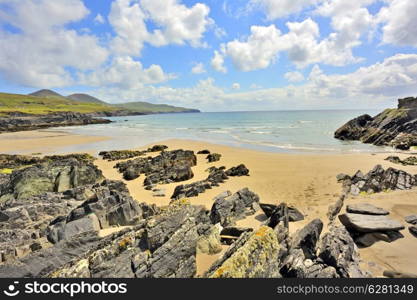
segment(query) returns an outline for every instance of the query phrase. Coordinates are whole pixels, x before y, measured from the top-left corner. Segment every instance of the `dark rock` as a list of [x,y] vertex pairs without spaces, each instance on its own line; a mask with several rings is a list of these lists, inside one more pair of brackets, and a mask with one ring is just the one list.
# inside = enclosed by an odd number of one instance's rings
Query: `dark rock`
[[321,232],[323,228],[323,222],[319,219],[315,219],[298,231],[292,236],[290,246],[291,250],[297,249],[301,249],[304,253],[304,257],[307,258],[312,259],[316,257],[316,244],[319,239]]
[[415,215],[410,215],[405,217],[405,221],[408,223],[415,225],[417,225],[417,214],[413,214]]
[[113,151],[102,151],[98,154],[105,160],[111,161],[127,159],[145,155],[145,151],[141,151],[123,150],[117,150]]
[[331,227],[329,232],[325,233],[320,241],[320,251],[318,255],[324,263],[335,268],[340,277],[349,278],[364,277],[365,274],[359,269],[359,256],[355,244],[348,231],[343,227]]
[[377,165],[370,171],[365,175],[364,175],[359,171],[349,180],[348,185],[350,188],[350,194],[357,195],[361,192],[371,193],[380,192],[387,190],[394,190],[399,189],[401,190],[410,189],[417,184],[416,177],[404,171],[391,168],[384,170],[381,165]]
[[365,143],[371,143],[377,145],[389,145],[402,150],[407,150],[412,146],[417,145],[417,135],[415,134],[417,127],[417,108],[415,104],[417,98],[411,98],[400,99],[398,109],[387,109],[374,117],[367,115],[363,115],[348,122],[337,130],[334,135],[337,138],[343,140],[358,140]]
[[417,237],[417,226],[410,226],[409,229],[410,233],[414,236]]
[[191,167],[196,165],[197,159],[193,151],[186,151],[179,149],[181,150],[165,151],[154,157],[141,158],[141,157],[116,164],[115,168],[117,168],[123,175],[126,180],[131,180],[136,178],[143,174],[147,175],[144,181],[145,188],[159,183],[164,184],[182,181],[190,179],[194,176]]
[[304,219],[303,214],[293,207],[288,207],[284,202],[277,206],[270,204],[264,204],[260,203],[260,207],[268,218],[269,218],[268,222],[268,226],[273,228],[281,221],[290,222],[294,222],[299,221]]
[[205,158],[207,159],[209,163],[219,161],[221,157],[221,154],[216,153],[212,153],[210,154]]
[[382,241],[389,243],[396,241],[397,239],[404,238],[404,236],[398,231],[387,231],[383,232],[361,233],[357,233],[353,232],[354,242],[355,240],[356,245],[363,248],[368,247],[372,245],[377,242]]
[[389,161],[396,164],[400,164],[405,166],[410,165],[417,165],[417,157],[415,157],[411,156],[406,158],[407,159],[402,160],[397,156],[388,156],[385,160]]
[[147,152],[156,152],[163,151],[169,147],[165,145],[155,145],[150,148],[148,148]]
[[233,225],[236,220],[244,218],[249,215],[254,214],[259,208],[259,199],[258,195],[245,188],[232,195],[230,195],[230,191],[227,196],[221,195],[216,197],[210,213],[210,218],[213,224],[219,223],[223,226]]
[[365,233],[369,232],[384,231],[396,231],[401,230],[405,228],[401,223],[395,220],[391,219],[386,216],[376,215],[367,215],[347,213],[346,214],[340,215],[339,218],[343,225],[349,229],[355,231]]
[[249,171],[244,164],[240,164],[240,165],[231,168],[226,171],[226,175],[229,176],[247,176],[249,175]]
[[357,204],[353,204],[347,205],[346,210],[349,213],[361,214],[370,215],[387,215],[390,213],[382,208],[380,208],[368,203],[355,203]]
[[210,151],[206,149],[202,150],[201,150],[196,153],[198,154],[210,154]]
[[111,123],[111,121],[106,119],[99,118],[95,118],[90,115],[86,114],[71,112],[58,112],[45,115],[36,115],[14,116],[0,117],[0,132],[11,132],[20,131],[33,130],[52,127],[69,126],[75,126],[93,124],[104,124]]
[[[202,193],[207,189],[211,189],[213,187],[219,186],[220,183],[222,183],[229,178],[226,172],[224,167],[217,168],[212,166],[208,171],[210,172],[208,176],[205,180],[198,181],[188,184],[184,185],[180,185],[176,187],[172,196],[171,195],[171,199],[177,199],[193,197],[197,196]],[[230,176],[242,176],[246,172],[240,173],[242,172],[237,172]]]

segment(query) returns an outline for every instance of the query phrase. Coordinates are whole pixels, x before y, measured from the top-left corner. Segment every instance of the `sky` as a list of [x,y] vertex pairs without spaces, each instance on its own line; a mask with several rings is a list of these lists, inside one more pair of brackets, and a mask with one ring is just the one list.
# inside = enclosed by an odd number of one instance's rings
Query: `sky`
[[87,93],[111,103],[144,101],[196,108],[207,111],[327,109],[361,109],[395,107],[398,98],[417,95],[417,0],[213,0],[204,1],[176,0],[0,0],[0,91],[5,92],[26,94],[42,88],[52,89],[64,95],[75,93]]

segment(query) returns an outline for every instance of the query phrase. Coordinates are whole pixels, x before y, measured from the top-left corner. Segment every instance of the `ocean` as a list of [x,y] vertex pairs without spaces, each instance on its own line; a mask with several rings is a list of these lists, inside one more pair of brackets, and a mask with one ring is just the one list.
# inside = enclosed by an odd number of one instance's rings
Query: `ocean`
[[189,139],[265,151],[276,152],[305,153],[312,152],[319,153],[340,152],[344,153],[363,152],[376,152],[389,151],[388,147],[380,147],[353,141],[340,141],[333,137],[334,131],[346,122],[351,119],[365,113],[375,115],[379,111],[339,110],[324,110],[320,111],[285,111],[241,112],[220,112],[165,114],[137,116],[111,117],[112,123],[106,124],[59,128],[53,130],[63,130],[73,133],[85,135],[110,136],[113,140],[82,146],[77,146],[78,151],[86,149],[105,150],[128,149],[168,139]]

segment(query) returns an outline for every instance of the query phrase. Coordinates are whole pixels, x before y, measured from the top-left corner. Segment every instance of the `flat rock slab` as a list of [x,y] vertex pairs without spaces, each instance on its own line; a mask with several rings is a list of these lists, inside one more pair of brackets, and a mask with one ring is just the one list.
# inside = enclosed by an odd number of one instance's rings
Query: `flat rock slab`
[[408,223],[415,225],[417,225],[417,214],[413,214],[415,215],[410,215],[405,217],[405,221]]
[[342,224],[349,229],[352,229],[359,232],[369,232],[392,231],[397,231],[401,230],[405,228],[401,223],[395,220],[391,219],[386,216],[380,215],[368,215],[347,213],[346,214],[340,215],[339,218]]
[[346,210],[349,213],[359,214],[372,215],[387,215],[390,213],[382,208],[378,207],[368,203],[358,203],[356,204],[347,205]]

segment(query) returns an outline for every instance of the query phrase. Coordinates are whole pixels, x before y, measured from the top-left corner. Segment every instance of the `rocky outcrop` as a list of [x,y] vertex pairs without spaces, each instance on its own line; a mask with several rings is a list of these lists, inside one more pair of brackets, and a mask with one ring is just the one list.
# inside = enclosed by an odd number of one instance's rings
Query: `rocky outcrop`
[[[160,154],[154,157],[149,157],[143,158],[141,157],[116,164],[115,168],[117,168],[123,175],[124,179],[129,180],[137,178],[144,173],[146,177],[144,181],[145,188],[152,189],[154,185],[161,183],[163,184],[182,181],[190,179],[194,176],[191,167],[196,165],[197,159],[193,151],[184,150],[180,149],[181,150],[165,151],[161,152]],[[157,149],[161,149],[159,145]],[[151,149],[147,151],[155,151]]]
[[338,129],[334,134],[335,138],[343,140],[358,140],[365,143],[370,143],[376,145],[389,145],[399,149],[406,150],[413,146],[417,146],[417,98],[410,97],[403,99],[399,99],[398,109],[387,109],[374,117],[367,115],[363,115],[348,122]]
[[72,112],[64,112],[60,113],[56,113],[45,115],[38,116],[34,115],[22,116],[12,116],[4,117],[0,118],[0,133],[5,132],[9,132],[31,130],[39,129],[44,128],[64,126],[75,126],[93,124],[106,124],[111,122],[110,120],[99,118],[95,118],[87,114],[76,113]]
[[405,166],[410,165],[417,165],[417,157],[413,156],[407,157],[406,159],[402,160],[397,156],[390,156],[385,159],[386,160],[396,164],[400,164]]
[[219,161],[221,157],[221,154],[215,153],[211,153],[205,158],[207,159],[209,163]]
[[360,214],[369,215],[387,215],[390,213],[389,212],[382,208],[374,206],[374,205],[367,203],[357,203],[353,204],[347,205],[346,209],[348,213]]
[[253,232],[244,232],[241,236],[226,252],[223,257],[214,264],[206,273],[203,277],[214,278],[275,278],[280,277],[279,272],[279,265],[278,256],[280,248],[276,233],[269,227],[264,226]]
[[249,215],[254,214],[259,208],[259,196],[246,188],[241,190],[240,190],[232,195],[230,191],[228,191],[219,195],[215,198],[210,214],[210,218],[213,224],[220,223],[223,227],[228,226],[234,224],[236,220],[242,219]]
[[343,176],[339,175],[340,179],[338,180],[343,182],[344,187],[347,187],[350,193],[357,196],[360,192],[371,193],[381,192],[387,190],[401,190],[410,189],[417,184],[416,176],[401,170],[390,168],[384,170],[381,165],[377,165],[370,171],[364,175],[361,171],[357,171],[352,177],[343,174]]
[[231,176],[249,176],[249,171],[243,164],[236,167],[233,167],[227,170],[223,167],[218,168],[216,167],[212,167],[208,170],[209,174],[205,180],[197,181],[189,184],[181,185],[176,187],[172,196],[171,195],[171,199],[177,199],[193,197],[197,196],[201,193],[205,192],[205,190],[218,186],[226,180]]
[[123,160],[145,155],[146,152],[144,151],[121,150],[115,150],[113,151],[103,151],[99,152],[99,155],[105,160],[110,161]]
[[278,204],[280,205],[266,204],[260,203],[260,207],[268,218],[266,222],[270,227],[274,228],[282,221],[285,223],[291,222],[295,222],[303,220],[304,218],[303,214],[298,210],[296,208],[287,206],[288,205],[284,203]]

